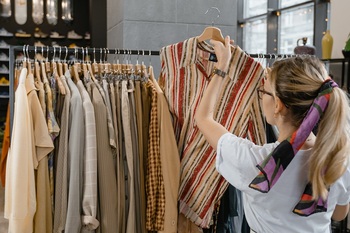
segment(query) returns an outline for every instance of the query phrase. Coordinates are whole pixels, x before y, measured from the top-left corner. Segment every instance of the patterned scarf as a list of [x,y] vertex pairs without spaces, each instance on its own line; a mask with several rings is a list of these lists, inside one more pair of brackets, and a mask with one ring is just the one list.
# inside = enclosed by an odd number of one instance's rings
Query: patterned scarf
[[[327,108],[331,93],[333,88],[338,86],[333,80],[327,79],[322,85],[317,96],[313,102],[306,116],[303,120],[299,128],[287,139],[283,141],[270,153],[266,159],[256,166],[261,171],[249,185],[249,187],[264,193],[267,193],[276,183],[282,174],[306,140],[309,135],[320,119],[326,108]],[[294,208],[293,213],[303,216],[308,216],[314,213],[327,211],[327,200],[323,200],[320,196],[317,200],[312,200],[312,185],[308,183],[303,193],[299,202]]]

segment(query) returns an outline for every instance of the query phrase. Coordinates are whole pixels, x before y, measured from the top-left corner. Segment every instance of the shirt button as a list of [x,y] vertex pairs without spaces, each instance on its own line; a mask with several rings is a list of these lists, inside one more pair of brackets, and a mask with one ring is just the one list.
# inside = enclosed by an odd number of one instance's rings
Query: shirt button
[[172,220],[172,225],[175,226],[175,220]]

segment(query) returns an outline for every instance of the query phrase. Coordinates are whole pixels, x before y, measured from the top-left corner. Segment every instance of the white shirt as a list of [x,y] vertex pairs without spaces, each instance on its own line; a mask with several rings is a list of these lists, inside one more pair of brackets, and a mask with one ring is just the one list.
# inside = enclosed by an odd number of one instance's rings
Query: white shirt
[[34,148],[31,130],[31,119],[26,90],[25,83],[27,73],[27,69],[23,68],[20,75],[18,87],[15,94],[15,106],[11,144],[8,154],[6,174],[5,204],[4,213],[5,218],[9,220],[9,232],[18,233],[31,233],[33,230],[33,219],[36,209],[36,199],[34,173],[33,155]]
[[291,212],[299,201],[307,183],[308,171],[307,160],[311,154],[311,150],[300,150],[288,166],[272,189],[267,193],[262,193],[248,187],[251,181],[255,178],[259,171],[256,167],[279,143],[277,142],[258,146],[248,140],[237,137],[230,133],[226,133],[218,140],[216,166],[219,173],[231,184],[242,191],[245,213],[249,226],[255,231],[259,233],[266,233],[281,232],[285,233],[292,232],[323,233],[330,232],[331,218],[333,212],[336,205],[344,205],[349,203],[350,199],[350,169],[348,167],[344,175],[331,186],[328,198],[328,207],[327,212],[320,213],[316,213],[307,217],[300,216]]

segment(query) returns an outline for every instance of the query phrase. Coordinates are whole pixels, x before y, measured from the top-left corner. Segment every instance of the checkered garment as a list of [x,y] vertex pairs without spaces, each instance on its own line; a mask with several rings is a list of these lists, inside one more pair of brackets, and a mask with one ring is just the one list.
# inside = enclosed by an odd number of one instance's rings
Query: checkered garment
[[160,154],[159,130],[158,123],[157,97],[157,93],[155,88],[151,81],[148,81],[147,86],[151,91],[152,96],[151,105],[150,119],[149,130],[149,142],[147,163],[146,174],[146,197],[147,201],[146,216],[146,229],[150,231],[159,231],[164,230],[165,199],[165,195],[164,182],[162,174]]
[[[208,228],[211,223],[212,215],[228,185],[227,181],[216,171],[215,164],[216,153],[203,136],[195,125],[194,116],[203,94],[208,84],[207,80],[213,69],[215,64],[212,58],[214,51],[210,45],[204,42],[199,43],[196,38],[191,38],[185,41],[161,48],[161,72],[159,82],[169,104],[169,110],[172,114],[174,131],[181,159],[180,172],[179,211],[197,225],[203,228]],[[223,83],[223,89],[219,94],[219,100],[214,113],[214,117],[231,132],[240,137],[246,137],[257,144],[263,144],[266,140],[262,113],[256,90],[260,82],[264,70],[262,66],[238,47],[232,47],[232,56],[228,72],[228,76]]]

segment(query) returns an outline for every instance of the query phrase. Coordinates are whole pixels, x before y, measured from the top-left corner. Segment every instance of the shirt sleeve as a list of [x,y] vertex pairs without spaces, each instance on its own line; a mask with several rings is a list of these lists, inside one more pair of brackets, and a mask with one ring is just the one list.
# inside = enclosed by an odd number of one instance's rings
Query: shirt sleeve
[[261,146],[256,145],[252,142],[246,139],[238,137],[230,133],[226,133],[219,139],[217,148],[216,169],[230,184],[234,186],[238,189],[243,191],[248,189],[248,186],[258,173],[256,165],[264,159],[269,153],[273,148],[277,146],[277,143],[272,143]]
[[[340,194],[338,198],[337,205],[346,205],[350,203],[350,168],[348,167],[344,174],[340,179],[342,179],[342,184],[340,187],[341,191],[339,192]],[[331,188],[332,190],[332,187]]]

